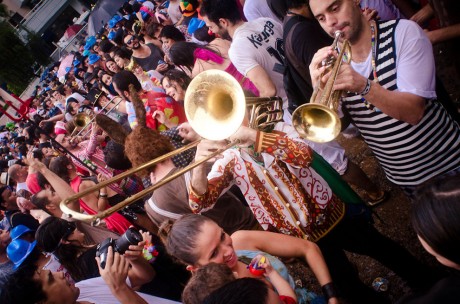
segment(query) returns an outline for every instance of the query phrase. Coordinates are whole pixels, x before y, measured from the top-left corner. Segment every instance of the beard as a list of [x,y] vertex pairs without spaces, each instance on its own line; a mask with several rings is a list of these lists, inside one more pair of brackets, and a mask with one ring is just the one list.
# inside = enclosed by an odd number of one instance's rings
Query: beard
[[232,39],[228,32],[228,30],[223,28],[224,27],[219,26],[219,30],[217,34],[222,38],[222,39],[231,41]]

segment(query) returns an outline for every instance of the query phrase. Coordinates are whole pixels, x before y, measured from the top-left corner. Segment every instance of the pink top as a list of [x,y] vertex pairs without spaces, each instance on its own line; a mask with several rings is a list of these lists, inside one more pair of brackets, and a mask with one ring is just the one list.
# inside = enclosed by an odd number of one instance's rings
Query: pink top
[[[104,219],[109,230],[113,231],[122,235],[132,224],[119,213],[115,213]],[[70,183],[71,188],[77,193],[79,192],[79,188],[82,181],[81,177],[77,175]],[[93,215],[97,213],[96,211],[92,209],[80,198],[79,203],[81,208],[88,214]]]

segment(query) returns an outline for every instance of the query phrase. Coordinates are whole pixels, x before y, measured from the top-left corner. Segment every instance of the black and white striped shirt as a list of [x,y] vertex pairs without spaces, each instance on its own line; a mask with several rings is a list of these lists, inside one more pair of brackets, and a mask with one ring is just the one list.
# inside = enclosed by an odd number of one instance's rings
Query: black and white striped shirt
[[[437,175],[447,172],[460,166],[460,128],[450,117],[440,103],[433,99],[427,99],[423,118],[418,124],[414,125],[395,119],[385,114],[376,108],[367,107],[362,100],[362,96],[351,93],[346,97],[342,99],[342,107],[349,113],[353,123],[357,126],[365,140],[376,156],[390,181],[402,186],[415,186]],[[397,90],[397,65],[394,32],[398,23],[397,19],[389,21],[377,23],[377,54],[376,67],[379,84],[390,91]],[[422,50],[412,49],[413,53]],[[371,71],[369,78],[374,79]],[[417,78],[412,80],[417,83]],[[431,52],[426,56],[432,56]],[[429,69],[426,73],[432,73]]]

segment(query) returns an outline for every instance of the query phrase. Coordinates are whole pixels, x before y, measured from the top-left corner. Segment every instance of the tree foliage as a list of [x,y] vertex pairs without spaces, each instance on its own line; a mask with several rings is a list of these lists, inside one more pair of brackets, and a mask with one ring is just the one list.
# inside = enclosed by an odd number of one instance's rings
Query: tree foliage
[[32,65],[36,62],[44,65],[50,61],[39,49],[40,44],[39,37],[32,36],[27,46],[17,35],[15,31],[7,21],[0,21],[0,82],[7,82],[8,86],[8,89],[19,95],[23,92],[31,80],[34,77]]

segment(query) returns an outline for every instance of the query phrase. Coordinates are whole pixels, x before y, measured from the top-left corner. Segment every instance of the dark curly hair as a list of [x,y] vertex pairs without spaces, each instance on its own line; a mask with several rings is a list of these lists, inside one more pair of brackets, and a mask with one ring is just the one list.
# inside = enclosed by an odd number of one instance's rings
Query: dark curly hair
[[162,83],[166,78],[170,81],[174,81],[184,90],[186,90],[189,85],[191,81],[191,78],[184,72],[180,70],[174,69],[173,69],[166,72],[162,80]]

